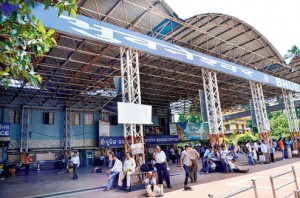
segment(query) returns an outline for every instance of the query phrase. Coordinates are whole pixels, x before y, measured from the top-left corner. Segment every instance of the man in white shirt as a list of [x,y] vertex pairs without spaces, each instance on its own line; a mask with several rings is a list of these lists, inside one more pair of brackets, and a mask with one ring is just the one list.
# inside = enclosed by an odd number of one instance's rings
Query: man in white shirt
[[123,180],[125,177],[126,176],[127,185],[126,190],[130,191],[130,183],[131,173],[132,175],[135,171],[136,164],[133,158],[131,158],[130,153],[126,153],[126,158],[124,162],[124,168],[123,173],[122,171],[119,175],[118,185],[122,188]]
[[268,162],[268,150],[267,145],[266,145],[264,140],[261,140],[261,153],[262,151],[264,158],[265,156],[265,162]]
[[80,159],[77,155],[77,152],[74,152],[74,154],[72,158],[71,159],[72,163],[73,161],[73,180],[79,179],[78,178],[77,170],[80,164]]
[[185,150],[181,153],[181,157],[180,170],[182,171],[184,168],[185,172],[184,189],[185,190],[191,190],[191,187],[187,186],[188,180],[188,179],[190,176],[190,171],[192,163],[190,156],[190,151],[191,147],[188,143],[186,146],[185,144]]
[[114,180],[117,175],[122,172],[122,162],[116,157],[118,156],[113,155],[112,158],[113,162],[114,160],[114,165],[109,171],[108,179],[107,184],[107,188],[103,190],[105,191],[110,191],[112,187]]
[[155,152],[154,152],[153,156],[156,162],[155,167],[156,165],[157,171],[159,182],[159,184],[163,184],[162,175],[162,171],[168,187],[168,188],[172,188],[171,183],[170,185],[170,180],[169,173],[167,169],[167,162],[165,153],[162,151],[161,150],[159,146],[156,146]]

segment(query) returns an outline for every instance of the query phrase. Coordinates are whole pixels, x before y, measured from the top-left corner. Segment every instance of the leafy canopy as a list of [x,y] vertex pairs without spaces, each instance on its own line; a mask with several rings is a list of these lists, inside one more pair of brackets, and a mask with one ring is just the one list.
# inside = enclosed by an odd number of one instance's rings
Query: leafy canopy
[[[26,4],[26,1],[22,0],[0,0],[0,4],[8,3],[16,6],[17,7],[16,11],[11,11],[9,15],[5,15],[4,11],[0,9],[0,84],[6,88],[11,84],[11,79],[16,79],[27,82],[29,84],[38,87],[42,80],[42,77],[34,71],[33,58],[41,57],[51,49],[53,45],[56,45],[56,41],[54,37],[55,30],[51,29],[47,30],[42,24],[40,20],[36,19],[34,15],[30,17],[28,16],[31,12],[31,8],[35,7],[33,0],[28,1],[31,4]],[[62,14],[64,10],[67,10],[69,15],[72,14],[75,19],[77,9],[76,0],[59,0],[55,5],[58,10],[58,17]],[[44,0],[46,10],[53,4],[54,0]]]

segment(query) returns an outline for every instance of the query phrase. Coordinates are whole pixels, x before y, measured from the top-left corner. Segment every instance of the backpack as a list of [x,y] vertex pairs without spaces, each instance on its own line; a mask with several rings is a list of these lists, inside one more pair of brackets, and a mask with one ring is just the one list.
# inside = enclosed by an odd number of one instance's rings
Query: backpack
[[140,167],[140,171],[143,172],[148,172],[150,170],[148,165],[146,164],[142,164]]

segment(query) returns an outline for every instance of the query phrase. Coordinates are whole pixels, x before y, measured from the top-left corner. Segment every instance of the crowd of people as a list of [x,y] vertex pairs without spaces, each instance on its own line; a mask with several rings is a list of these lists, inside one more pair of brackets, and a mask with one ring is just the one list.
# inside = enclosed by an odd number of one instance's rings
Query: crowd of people
[[278,140],[272,139],[268,142],[264,140],[258,141],[260,140],[254,141],[248,141],[245,143],[240,144],[240,145],[237,151],[238,152],[242,154],[246,154],[248,161],[249,164],[252,165],[259,163],[269,163],[274,162],[274,153],[279,150],[282,154],[282,158],[283,160],[297,156],[299,155],[300,147],[300,139],[296,139],[292,140],[291,138],[281,138],[281,136]]
[[[165,147],[156,146],[152,153],[147,152],[144,160],[142,153],[134,158],[129,151],[126,154],[123,163],[122,158],[110,151],[105,158],[105,164],[108,168],[107,175],[107,184],[104,191],[110,191],[116,182],[120,189],[129,191],[131,186],[131,177],[136,172],[140,182],[144,182],[146,191],[150,195],[162,193],[163,185],[164,180],[168,188],[172,188],[169,170],[169,162],[180,168],[180,170],[185,172],[185,178],[183,182],[183,186],[184,190],[189,190],[192,188],[187,183],[196,183],[199,172],[205,174],[217,172],[232,173],[248,173],[250,169],[242,169],[238,164],[239,159],[237,153],[245,155],[249,165],[254,165],[258,163],[269,163],[274,162],[274,153],[279,150],[282,154],[282,159],[284,160],[300,154],[300,139],[295,139],[279,138],[278,140],[270,139],[267,143],[265,140],[249,141],[242,143],[236,147],[231,141],[228,146],[223,144],[217,145],[211,145],[207,147],[199,145],[193,146],[187,143],[184,147],[179,146]],[[71,166],[73,169],[73,180],[78,179],[77,169],[81,163],[76,151],[66,162],[68,170]],[[24,156],[25,175],[29,175],[29,170],[30,158],[28,152]],[[99,158],[104,158],[103,153]],[[200,168],[198,163],[200,163]]]

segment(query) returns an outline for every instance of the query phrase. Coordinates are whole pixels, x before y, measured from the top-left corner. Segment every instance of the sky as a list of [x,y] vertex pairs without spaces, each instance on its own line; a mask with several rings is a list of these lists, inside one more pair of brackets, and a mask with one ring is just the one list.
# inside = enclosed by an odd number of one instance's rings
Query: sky
[[253,0],[249,1],[243,0],[164,0],[168,3],[181,19],[185,19],[199,14],[210,13],[220,13],[232,16],[241,20],[247,23],[253,27],[266,37],[283,57],[291,47],[293,45],[300,47],[300,0]]

